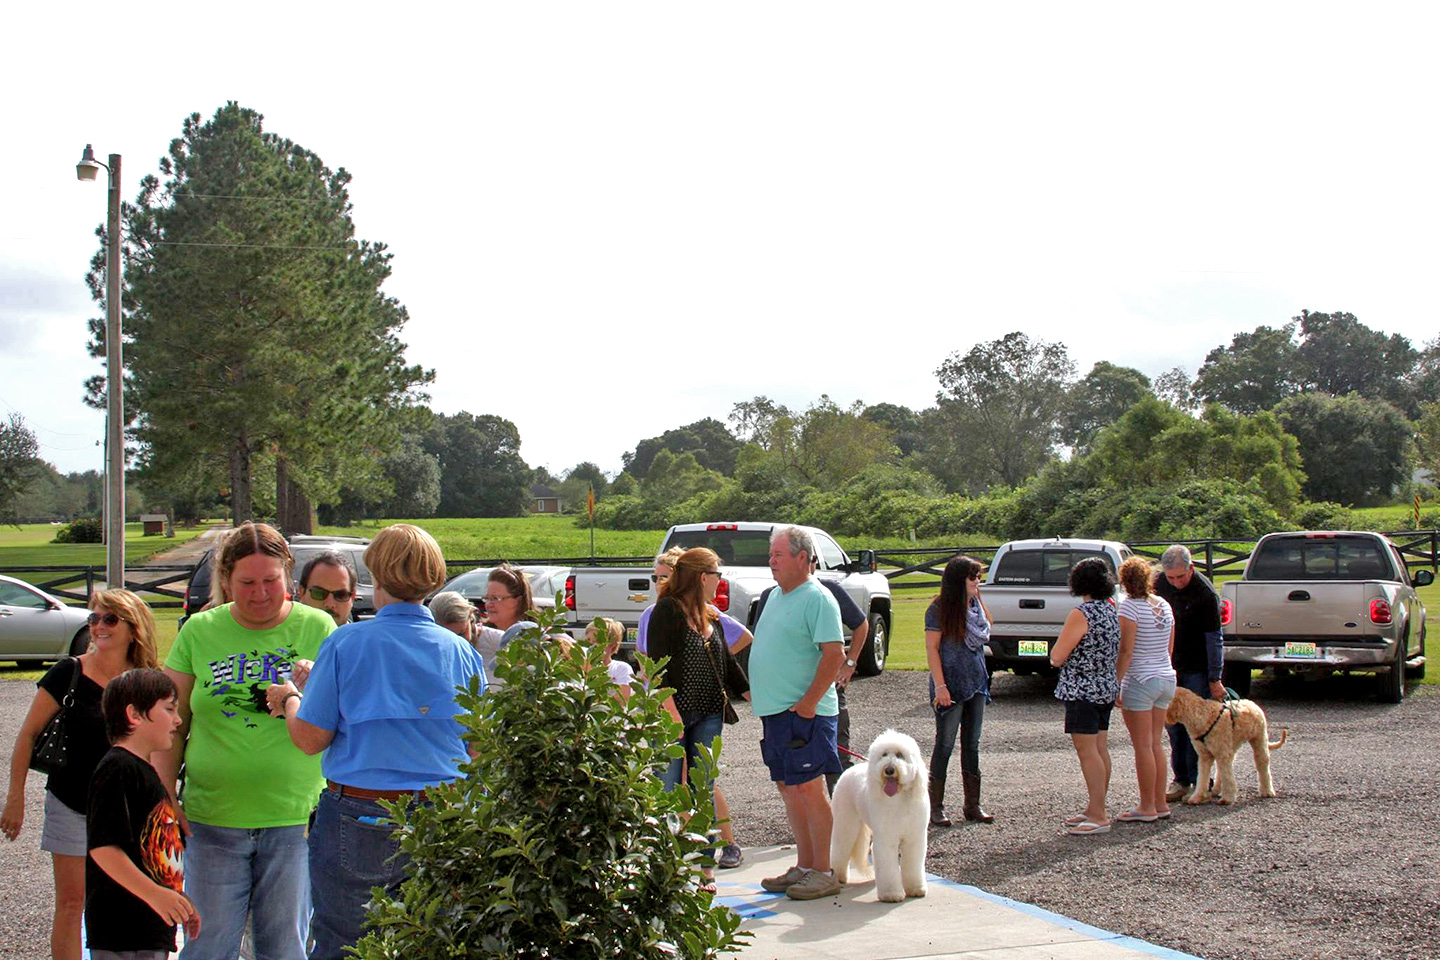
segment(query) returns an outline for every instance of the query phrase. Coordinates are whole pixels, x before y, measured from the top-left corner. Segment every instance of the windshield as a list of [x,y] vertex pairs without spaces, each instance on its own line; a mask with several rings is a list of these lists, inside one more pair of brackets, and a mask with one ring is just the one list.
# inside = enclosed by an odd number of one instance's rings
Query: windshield
[[1272,539],[1261,545],[1246,577],[1251,580],[1354,580],[1390,579],[1392,573],[1379,541],[1370,537],[1331,536],[1327,537],[1291,537]]
[[1006,552],[993,572],[989,582],[997,584],[1041,585],[1067,586],[1070,569],[1081,560],[1098,556],[1113,576],[1115,571],[1110,557],[1102,551],[1048,548],[1012,550]]
[[292,546],[292,553],[294,557],[294,576],[298,578],[306,563],[315,556],[321,553],[333,551],[342,554],[352,563],[356,571],[358,584],[368,586],[373,585],[372,577],[363,560],[363,550],[357,550],[331,545],[323,545]]
[[769,566],[770,531],[766,529],[750,530],[704,530],[676,531],[666,544],[666,548],[678,546],[684,549],[704,547],[714,551],[719,557],[722,565],[763,567]]

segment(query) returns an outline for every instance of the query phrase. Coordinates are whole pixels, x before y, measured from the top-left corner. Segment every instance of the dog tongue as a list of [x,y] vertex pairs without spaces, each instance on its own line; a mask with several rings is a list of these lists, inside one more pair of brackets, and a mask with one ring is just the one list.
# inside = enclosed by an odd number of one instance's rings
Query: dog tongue
[[899,790],[899,784],[897,780],[887,779],[884,782],[883,790],[887,796],[893,796],[897,794]]

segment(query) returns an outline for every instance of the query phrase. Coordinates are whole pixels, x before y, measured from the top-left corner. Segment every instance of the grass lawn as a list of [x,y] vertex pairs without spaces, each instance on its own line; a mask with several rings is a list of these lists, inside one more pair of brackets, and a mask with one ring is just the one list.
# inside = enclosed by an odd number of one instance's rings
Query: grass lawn
[[[17,528],[13,526],[0,526],[0,569],[17,566],[66,565],[104,567],[106,560],[105,544],[57,544],[50,542],[61,527],[48,524],[25,524]],[[203,525],[192,528],[176,528],[174,538],[159,536],[144,536],[141,523],[126,523],[125,528],[126,567],[141,565],[154,554],[170,549],[203,533],[208,527]]]

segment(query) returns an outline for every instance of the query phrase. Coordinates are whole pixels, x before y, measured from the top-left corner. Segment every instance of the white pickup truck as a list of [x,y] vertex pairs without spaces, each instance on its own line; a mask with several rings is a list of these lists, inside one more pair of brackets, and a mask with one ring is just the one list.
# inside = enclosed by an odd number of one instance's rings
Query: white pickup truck
[[1404,698],[1406,672],[1423,677],[1426,612],[1414,589],[1434,582],[1432,571],[1420,570],[1411,577],[1400,551],[1387,537],[1371,532],[1327,531],[1267,534],[1255,546],[1241,579],[1221,585],[1221,617],[1225,648],[1226,682],[1242,696],[1247,695],[1253,668],[1265,668],[1273,672],[1319,675],[1340,671],[1372,671],[1378,674],[1380,699],[1395,704]]
[[1068,581],[1071,568],[1082,559],[1099,557],[1115,576],[1120,565],[1133,553],[1124,543],[1103,540],[1057,539],[1018,540],[1005,543],[996,551],[980,594],[992,617],[991,636],[987,651],[987,665],[991,671],[1009,669],[1018,675],[1052,671],[1048,655],[1070,611],[1079,605],[1080,599],[1069,594]]
[[[682,524],[670,527],[656,555],[674,546],[710,548],[720,557],[722,577],[714,604],[753,630],[756,604],[763,590],[775,584],[768,562],[771,533],[785,524],[760,522]],[[622,649],[632,650],[640,613],[655,600],[653,567],[574,567],[565,581],[564,604],[570,612],[565,629],[578,637],[596,616],[618,619],[628,630]],[[818,578],[838,581],[869,619],[869,637],[857,663],[857,673],[868,677],[882,673],[887,654],[892,621],[891,596],[888,580],[876,571],[872,551],[863,551],[853,560],[824,530],[805,528],[814,537],[819,557]]]

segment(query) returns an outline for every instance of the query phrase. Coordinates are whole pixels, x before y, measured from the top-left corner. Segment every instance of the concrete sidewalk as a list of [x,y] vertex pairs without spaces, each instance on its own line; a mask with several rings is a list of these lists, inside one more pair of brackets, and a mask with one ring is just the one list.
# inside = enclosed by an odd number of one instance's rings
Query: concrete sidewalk
[[717,871],[718,900],[742,916],[744,928],[755,934],[745,949],[734,956],[748,960],[956,960],[1043,960],[1134,960],[1141,956],[1195,960],[1191,955],[1108,932],[1017,901],[989,894],[977,888],[928,875],[928,896],[890,905],[876,900],[873,881],[848,884],[838,896],[803,903],[762,890],[761,878],[780,874],[795,861],[793,846],[746,849],[744,863],[737,869]]

